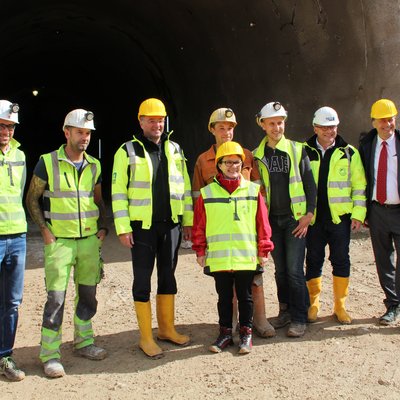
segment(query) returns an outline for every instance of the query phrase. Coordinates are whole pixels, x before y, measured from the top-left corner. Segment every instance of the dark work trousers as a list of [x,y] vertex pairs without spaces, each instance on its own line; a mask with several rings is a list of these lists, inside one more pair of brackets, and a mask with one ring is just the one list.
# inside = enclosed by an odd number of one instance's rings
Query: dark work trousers
[[309,226],[306,238],[306,246],[307,250],[306,257],[306,280],[321,277],[325,256],[325,247],[329,245],[329,260],[332,266],[332,273],[334,276],[347,278],[350,274],[350,260],[349,251],[351,224],[350,214],[342,217],[342,221],[338,224],[335,224],[331,221],[317,221],[314,225]]
[[252,294],[252,284],[255,273],[255,271],[235,271],[233,272],[216,272],[213,274],[215,281],[215,285],[218,296],[218,302],[219,324],[221,327],[232,328],[232,320],[233,306],[232,302],[233,298],[233,284],[235,288],[238,301],[239,315],[239,322],[240,326],[245,326],[252,328],[253,303]]
[[150,300],[151,284],[151,278],[155,262],[157,267],[157,294],[177,294],[177,288],[175,274],[178,258],[178,252],[181,240],[181,225],[167,222],[153,223],[150,229],[142,229],[140,222],[132,222],[132,231],[134,244],[131,250],[132,255],[133,275],[133,284],[132,291],[134,301],[146,302]]
[[269,218],[272,230],[272,235],[271,239],[275,245],[274,249],[271,253],[275,266],[275,277],[277,288],[277,293],[279,302],[288,306],[291,316],[291,321],[298,323],[306,323],[309,304],[309,296],[304,271],[304,263],[306,239],[295,237],[292,232],[298,224],[291,213],[286,215],[270,215]]
[[[373,201],[368,210],[368,222],[370,229],[371,240],[380,284],[385,294],[384,302],[386,307],[395,306],[399,304],[400,296],[400,220],[400,206],[396,207],[385,207]],[[395,249],[397,254],[395,265]]]

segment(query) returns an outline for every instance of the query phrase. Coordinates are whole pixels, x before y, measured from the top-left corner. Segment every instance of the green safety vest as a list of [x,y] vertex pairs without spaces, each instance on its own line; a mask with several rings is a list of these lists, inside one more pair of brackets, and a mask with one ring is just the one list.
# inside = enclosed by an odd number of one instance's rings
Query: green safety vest
[[56,151],[41,156],[45,164],[48,176],[48,187],[44,192],[43,196],[44,214],[47,224],[50,230],[56,237],[71,238],[89,236],[95,234],[98,230],[97,222],[99,217],[99,211],[97,206],[94,201],[94,188],[97,182],[101,172],[100,162],[96,159],[84,153],[84,159],[80,175],[75,166],[67,157],[63,145]]
[[[130,221],[142,221],[142,229],[150,229],[152,222],[152,190],[153,168],[151,159],[142,142],[135,137],[131,141],[124,143],[117,151],[114,158],[112,185],[112,204],[114,220],[117,234],[131,232]],[[193,211],[190,182],[183,152],[178,144],[169,140],[171,132],[164,144],[164,148],[168,163],[170,201],[172,222],[178,223],[182,215],[182,226],[193,226]],[[137,155],[134,148],[134,141],[143,147],[144,158]]]
[[256,220],[258,201],[259,185],[242,178],[239,187],[231,194],[218,183],[216,181],[204,187],[200,190],[204,203],[206,215],[206,238],[207,242],[206,263],[211,272],[222,271],[256,270],[258,258]]
[[22,202],[23,193],[26,180],[26,169],[25,154],[19,149],[20,143],[12,138],[9,144],[9,149],[5,155],[0,150],[0,235],[5,235],[23,233],[27,232],[27,226],[25,213]]
[[[363,165],[358,151],[350,144],[345,147],[340,147],[335,149],[330,159],[327,183],[327,191],[328,201],[333,223],[337,224],[341,222],[340,216],[347,214],[351,214],[351,218],[363,222],[366,215],[366,180]],[[308,148],[315,152],[318,156],[316,160],[311,160],[311,167],[316,184],[318,185],[320,162],[320,153],[314,148],[305,143]],[[311,222],[315,223],[317,209]]]
[[[291,207],[294,218],[298,220],[306,214],[307,204],[301,175],[300,174],[299,165],[301,160],[303,148],[301,143],[286,139],[284,135],[276,145],[276,149],[280,150],[288,154],[290,159],[289,184],[289,194],[291,203]],[[270,203],[270,195],[271,191],[269,177],[269,173],[266,162],[264,152],[268,137],[266,136],[261,142],[257,149],[254,150],[254,156],[258,166],[262,182],[265,188],[266,198],[266,203],[269,209]]]

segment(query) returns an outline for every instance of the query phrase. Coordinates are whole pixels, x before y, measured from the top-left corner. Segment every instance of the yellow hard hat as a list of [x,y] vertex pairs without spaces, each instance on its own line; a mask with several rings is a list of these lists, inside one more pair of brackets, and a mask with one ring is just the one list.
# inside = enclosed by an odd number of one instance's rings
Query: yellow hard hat
[[238,124],[237,123],[235,115],[231,108],[220,108],[213,111],[213,112],[210,117],[208,127],[208,128],[211,133],[211,125],[218,122],[229,122],[233,123],[234,127]]
[[219,160],[225,156],[230,155],[239,155],[243,161],[245,160],[245,156],[244,151],[242,147],[239,143],[231,141],[227,142],[225,142],[218,147],[215,160],[215,164],[217,165]]
[[139,108],[138,117],[139,120],[141,116],[159,116],[164,117],[167,115],[164,103],[160,100],[155,98],[149,98],[141,103]]
[[371,108],[371,118],[376,119],[388,118],[396,116],[398,112],[395,105],[393,101],[386,99],[380,99],[373,104]]

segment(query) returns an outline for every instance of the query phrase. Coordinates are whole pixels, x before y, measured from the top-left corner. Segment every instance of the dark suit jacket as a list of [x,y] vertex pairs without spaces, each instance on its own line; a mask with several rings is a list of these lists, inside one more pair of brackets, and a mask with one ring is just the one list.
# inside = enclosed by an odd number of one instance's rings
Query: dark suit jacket
[[[372,129],[368,134],[361,139],[359,149],[360,155],[364,166],[367,182],[366,192],[367,202],[367,206],[371,205],[373,193],[374,171],[374,165],[375,153],[377,138],[377,129]],[[400,194],[400,131],[396,129],[395,131],[396,149],[397,160],[398,170],[398,189]]]

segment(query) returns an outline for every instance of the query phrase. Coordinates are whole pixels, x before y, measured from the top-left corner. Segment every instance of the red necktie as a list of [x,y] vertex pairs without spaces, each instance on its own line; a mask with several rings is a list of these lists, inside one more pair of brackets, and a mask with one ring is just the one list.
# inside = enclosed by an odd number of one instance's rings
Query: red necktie
[[377,200],[380,204],[384,204],[386,200],[387,196],[387,190],[386,192],[387,184],[387,160],[388,156],[387,151],[387,142],[382,140],[382,147],[380,153],[378,165],[377,179],[377,183],[376,194]]

